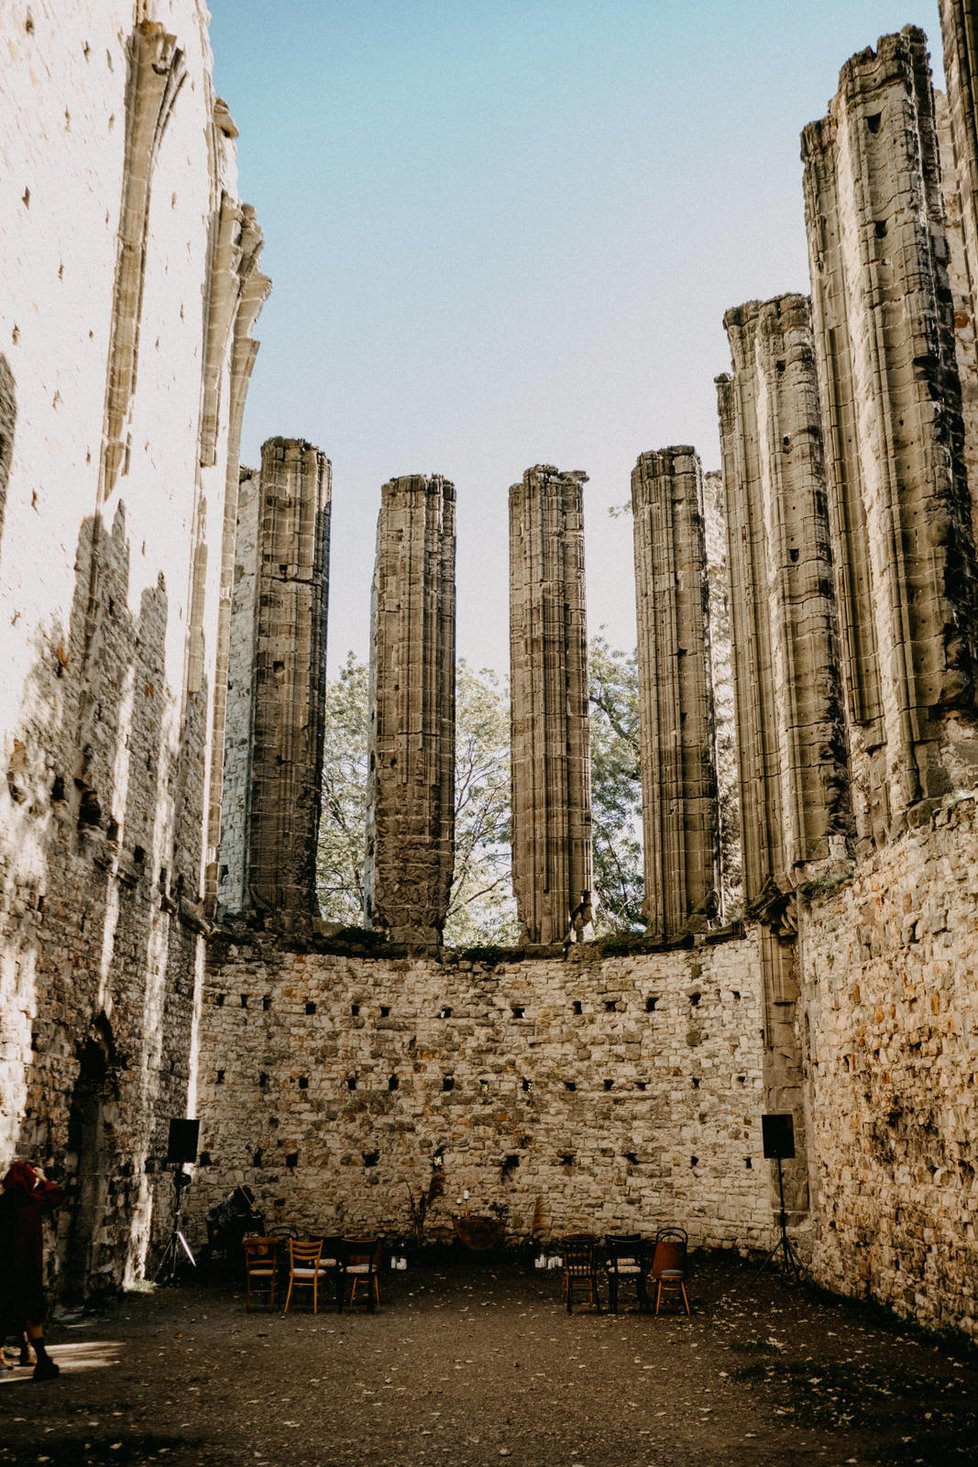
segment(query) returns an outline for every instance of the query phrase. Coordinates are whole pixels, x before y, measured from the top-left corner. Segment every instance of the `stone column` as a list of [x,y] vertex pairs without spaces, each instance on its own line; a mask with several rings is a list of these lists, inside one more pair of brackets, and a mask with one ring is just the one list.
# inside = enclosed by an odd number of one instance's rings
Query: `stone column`
[[949,265],[958,368],[961,380],[966,464],[970,491],[973,532],[978,523],[978,348],[976,344],[976,303],[978,299],[978,86],[978,10],[966,0],[940,0],[947,96],[936,94],[941,160],[942,190],[949,247]]
[[585,892],[590,901],[592,865],[582,487],[588,476],[542,464],[526,471],[521,482],[510,489],[510,599],[513,880],[519,918],[527,944],[552,944],[564,941]]
[[821,863],[846,857],[850,822],[848,776],[821,429],[809,298],[788,294],[764,303],[753,301],[726,313],[724,320],[731,348],[733,375],[718,380],[732,595],[734,662],[747,904],[778,902]]
[[713,698],[709,674],[708,604],[702,476],[699,458],[691,447],[672,447],[640,455],[631,477],[637,610],[641,774],[642,780],[645,888],[644,911],[651,938],[669,942],[692,930],[705,930],[709,918],[718,911],[717,825]]
[[316,913],[315,868],[324,731],[326,614],[327,610],[331,465],[319,450],[300,440],[273,438],[263,444],[259,511],[250,812],[248,822],[248,904],[285,929],[302,928]]
[[408,475],[384,484],[378,526],[373,598],[370,716],[370,766],[365,889],[368,921],[394,941],[423,946],[440,943],[448,908],[454,869],[455,648],[455,486],[439,476]]
[[802,139],[818,377],[825,424],[830,517],[836,553],[836,578],[858,834],[864,850],[903,828],[910,808],[922,800],[941,797],[959,780],[970,782],[967,768],[978,752],[970,723],[975,701],[975,577],[968,494],[961,449],[962,430],[933,105],[925,37],[910,26],[847,62],[827,117],[805,128]]

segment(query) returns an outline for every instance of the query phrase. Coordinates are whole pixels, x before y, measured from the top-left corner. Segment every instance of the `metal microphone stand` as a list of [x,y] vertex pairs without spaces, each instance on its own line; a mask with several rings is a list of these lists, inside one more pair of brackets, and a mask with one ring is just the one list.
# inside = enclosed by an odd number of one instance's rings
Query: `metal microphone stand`
[[801,1283],[806,1276],[806,1271],[788,1234],[783,1181],[782,1160],[779,1154],[777,1158],[777,1168],[779,1191],[779,1237],[774,1247],[761,1264],[757,1271],[759,1275],[781,1252],[783,1271],[792,1275],[796,1283]]
[[182,1165],[178,1165],[174,1174],[175,1191],[173,1228],[154,1279],[157,1284],[173,1285],[177,1282],[180,1269],[188,1262],[193,1267],[197,1267],[194,1255],[181,1228],[182,1196],[183,1189],[190,1184],[191,1179],[184,1171]]

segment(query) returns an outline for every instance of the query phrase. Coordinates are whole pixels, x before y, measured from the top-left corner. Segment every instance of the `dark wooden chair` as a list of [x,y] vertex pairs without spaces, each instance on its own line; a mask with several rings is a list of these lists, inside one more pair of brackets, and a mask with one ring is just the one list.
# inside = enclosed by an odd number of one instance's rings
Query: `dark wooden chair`
[[596,1259],[597,1240],[591,1234],[574,1234],[564,1239],[561,1246],[562,1260],[562,1295],[566,1303],[568,1313],[572,1312],[575,1299],[582,1299],[599,1309],[601,1308]]
[[362,1293],[365,1298],[368,1311],[373,1313],[380,1304],[380,1276],[383,1249],[380,1240],[376,1238],[343,1240],[343,1251],[339,1306],[343,1308],[343,1294],[347,1295],[345,1303],[351,1308]]
[[691,1313],[686,1288],[688,1235],[684,1229],[677,1227],[662,1227],[657,1232],[650,1277],[656,1288],[655,1313],[659,1314],[661,1302],[671,1298],[681,1305],[687,1315]]
[[256,1307],[274,1309],[277,1297],[279,1264],[277,1239],[266,1236],[248,1235],[242,1239],[241,1246],[244,1258],[246,1286],[246,1310],[250,1311]]
[[631,1284],[635,1286],[638,1305],[642,1312],[649,1311],[650,1303],[646,1285],[646,1278],[650,1263],[650,1249],[638,1233],[630,1234],[608,1234],[605,1238],[606,1253],[605,1267],[609,1291],[609,1308],[612,1313],[618,1313],[619,1288],[624,1284]]

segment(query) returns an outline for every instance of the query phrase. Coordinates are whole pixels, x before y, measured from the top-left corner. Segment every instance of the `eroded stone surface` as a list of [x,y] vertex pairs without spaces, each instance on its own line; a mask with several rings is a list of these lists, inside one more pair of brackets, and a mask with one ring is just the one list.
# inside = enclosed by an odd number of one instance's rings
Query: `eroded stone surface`
[[590,895],[592,879],[586,616],[584,582],[583,487],[587,475],[538,464],[510,489],[510,638],[511,662],[513,883],[519,918],[527,943],[550,944],[563,942],[572,928],[572,915]]
[[395,479],[383,485],[373,589],[367,850],[365,893],[368,921],[395,942],[439,944],[448,908],[454,865],[455,651],[455,489],[444,477],[412,475]]
[[701,465],[694,450],[686,446],[641,454],[631,478],[637,606],[639,697],[645,884],[644,909],[650,937],[668,942],[691,930],[704,931],[720,911],[713,697],[709,676],[708,596]]

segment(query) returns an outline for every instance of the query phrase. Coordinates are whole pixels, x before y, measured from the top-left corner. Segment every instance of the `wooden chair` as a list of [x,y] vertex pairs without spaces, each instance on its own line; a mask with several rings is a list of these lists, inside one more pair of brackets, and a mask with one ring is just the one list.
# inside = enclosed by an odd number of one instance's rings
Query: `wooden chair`
[[685,1230],[677,1227],[663,1227],[657,1233],[650,1277],[656,1285],[655,1313],[658,1315],[663,1298],[674,1298],[681,1304],[687,1315],[691,1314],[685,1284],[687,1268],[687,1250],[688,1238]]
[[645,1281],[649,1265],[649,1249],[638,1233],[619,1235],[609,1234],[604,1238],[607,1250],[605,1264],[609,1290],[609,1308],[612,1313],[617,1313],[619,1288],[624,1283],[631,1283],[635,1285],[639,1309],[644,1312],[649,1310],[650,1304]]
[[318,1312],[319,1283],[324,1280],[327,1271],[321,1264],[322,1244],[321,1240],[308,1242],[296,1240],[290,1237],[288,1241],[289,1263],[289,1283],[283,1314],[288,1312],[294,1289],[308,1289],[312,1291],[313,1314]]
[[561,1246],[563,1264],[562,1275],[562,1295],[566,1303],[568,1313],[572,1312],[576,1295],[600,1309],[600,1301],[595,1257],[596,1239],[590,1234],[577,1234],[566,1237]]
[[246,1285],[246,1310],[250,1311],[259,1305],[270,1310],[275,1308],[278,1283],[278,1241],[267,1236],[244,1236],[241,1244],[244,1257]]
[[379,1278],[382,1258],[382,1245],[377,1238],[344,1240],[339,1304],[342,1309],[342,1293],[349,1287],[347,1304],[352,1307],[360,1291],[365,1291],[368,1312],[373,1312],[380,1304]]

